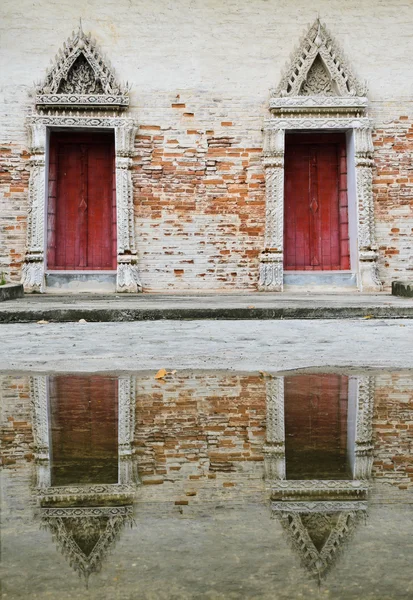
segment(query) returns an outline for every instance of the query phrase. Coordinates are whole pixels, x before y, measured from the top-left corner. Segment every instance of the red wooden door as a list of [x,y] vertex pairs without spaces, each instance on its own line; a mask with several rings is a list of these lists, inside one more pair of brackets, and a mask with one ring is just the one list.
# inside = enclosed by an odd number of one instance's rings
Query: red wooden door
[[284,268],[288,270],[345,270],[350,268],[348,222],[347,185],[345,134],[333,134],[305,135],[287,135],[285,158],[285,171]]
[[64,270],[109,270],[116,269],[116,214],[114,184],[114,135],[102,133],[52,133],[50,145],[48,218],[48,244],[47,263],[49,269]]

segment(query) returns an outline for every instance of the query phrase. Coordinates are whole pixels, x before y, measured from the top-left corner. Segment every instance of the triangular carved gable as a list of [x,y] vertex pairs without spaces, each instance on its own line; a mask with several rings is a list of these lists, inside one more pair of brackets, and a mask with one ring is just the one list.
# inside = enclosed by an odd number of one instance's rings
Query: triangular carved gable
[[293,546],[300,556],[301,562],[311,576],[321,582],[335,563],[346,542],[348,542],[362,517],[363,511],[354,510],[329,512],[322,511],[318,512],[275,512],[279,517],[284,529],[288,532]]
[[63,44],[46,76],[44,82],[37,87],[36,105],[59,105],[81,107],[127,106],[129,102],[127,87],[120,85],[116,78],[111,66],[103,56],[96,44],[89,34],[84,33],[80,25],[78,30]]
[[87,582],[90,575],[100,571],[104,559],[113,547],[123,528],[127,524],[133,525],[133,506],[120,506],[118,507],[90,507],[42,509],[42,527],[51,531],[53,538],[70,565],[79,576],[83,576]]
[[317,95],[324,96],[364,96],[366,92],[365,86],[360,85],[350,70],[340,50],[325,27],[317,19],[303,39],[298,49],[293,55],[291,64],[282,79],[280,84],[275,92],[275,96],[281,97]]

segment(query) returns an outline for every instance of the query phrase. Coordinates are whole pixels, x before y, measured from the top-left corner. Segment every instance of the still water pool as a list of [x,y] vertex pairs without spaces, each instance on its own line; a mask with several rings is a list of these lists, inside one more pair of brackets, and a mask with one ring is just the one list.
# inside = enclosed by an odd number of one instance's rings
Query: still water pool
[[9,599],[219,599],[413,599],[413,373],[407,371],[341,372],[283,374],[194,371],[181,373],[113,375],[0,374],[1,430],[1,597]]

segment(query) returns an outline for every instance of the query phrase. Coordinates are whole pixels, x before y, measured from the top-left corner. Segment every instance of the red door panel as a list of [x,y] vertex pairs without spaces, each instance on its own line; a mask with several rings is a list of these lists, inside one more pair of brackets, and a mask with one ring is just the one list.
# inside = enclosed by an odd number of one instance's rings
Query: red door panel
[[313,135],[291,136],[287,138],[285,160],[285,218],[284,225],[285,255],[284,262],[286,270],[345,270],[350,268],[349,252],[345,141],[344,134],[324,135]]
[[82,134],[52,133],[50,146],[48,219],[48,265],[49,269],[74,270],[99,270],[116,268],[116,212],[114,204],[114,142],[112,134]]

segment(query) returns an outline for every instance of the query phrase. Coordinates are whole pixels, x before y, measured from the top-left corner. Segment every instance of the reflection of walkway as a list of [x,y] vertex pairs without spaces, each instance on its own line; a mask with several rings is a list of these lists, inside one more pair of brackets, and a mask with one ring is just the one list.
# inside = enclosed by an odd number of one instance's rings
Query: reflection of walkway
[[[87,581],[91,573],[98,572],[101,568],[102,562],[127,523],[132,524],[133,516],[132,502],[136,488],[136,480],[132,446],[134,433],[135,395],[134,378],[120,378],[114,382],[111,378],[99,378],[102,385],[98,386],[97,378],[72,378],[70,388],[67,377],[32,377],[31,382],[31,396],[33,411],[33,425],[36,465],[36,484],[34,492],[40,507],[41,526],[50,530],[58,546],[73,569]],[[78,435],[83,430],[91,438],[95,438],[101,444],[115,435],[117,468],[114,482],[112,468],[96,470],[96,454],[103,454],[100,447],[93,457],[87,438]],[[115,405],[116,401],[118,410],[102,423],[93,418],[93,406],[105,403]],[[71,424],[69,410],[77,411],[76,417],[82,414],[85,420],[79,424],[75,418]],[[89,451],[80,458],[76,441],[87,445]],[[78,483],[74,480],[79,459],[83,462]],[[91,481],[86,481],[89,471]],[[93,391],[89,394],[88,389],[93,386]],[[54,413],[53,428],[51,417]]]
[[[303,563],[313,577],[321,580],[332,566],[344,544],[348,540],[367,510],[368,480],[371,474],[373,445],[372,440],[372,421],[374,397],[374,377],[352,377],[348,379],[347,423],[345,429],[347,456],[350,478],[344,479],[342,473],[337,473],[337,478],[331,478],[331,469],[328,479],[321,477],[317,479],[294,479],[294,470],[290,479],[286,449],[286,435],[292,435],[286,430],[285,415],[285,386],[294,378],[294,386],[301,377],[302,395],[310,399],[314,393],[314,380],[341,376],[321,375],[290,378],[278,377],[267,382],[267,437],[264,453],[266,483],[270,492],[272,515],[280,519]],[[303,420],[317,417],[321,415],[303,415]],[[311,403],[302,403],[299,408],[308,406],[313,410]],[[334,429],[334,422],[329,421],[329,432]],[[294,398],[289,397],[288,401],[293,402]],[[323,471],[320,464],[317,471]],[[338,415],[338,421],[343,418]]]

